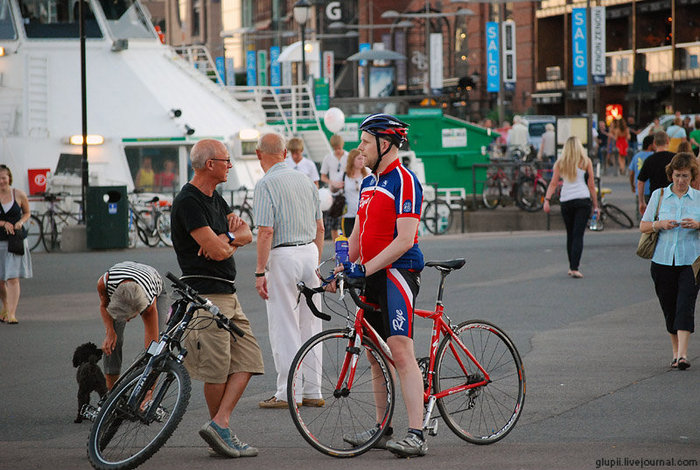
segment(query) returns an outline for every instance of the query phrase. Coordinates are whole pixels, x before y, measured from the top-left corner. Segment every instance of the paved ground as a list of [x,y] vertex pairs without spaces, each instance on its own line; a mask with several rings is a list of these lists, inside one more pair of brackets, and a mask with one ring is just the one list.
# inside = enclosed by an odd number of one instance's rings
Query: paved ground
[[[649,275],[649,263],[634,256],[638,231],[608,231],[586,234],[581,280],[568,279],[563,232],[492,233],[425,238],[421,244],[427,259],[467,258],[467,266],[449,277],[446,310],[454,322],[479,317],[495,322],[509,333],[524,358],[528,392],[522,417],[510,436],[491,446],[473,446],[458,439],[443,425],[438,436],[430,440],[429,456],[405,462],[381,451],[372,451],[350,462],[325,457],[308,446],[297,433],[286,410],[258,410],[257,402],[272,395],[274,380],[264,305],[253,290],[254,247],[243,248],[237,255],[240,297],[262,347],[268,374],[254,378],[233,416],[232,426],[243,439],[260,448],[260,457],[234,461],[210,458],[196,431],[208,417],[199,382],[194,382],[192,403],[176,433],[159,453],[142,467],[155,469],[228,468],[347,468],[348,464],[384,468],[592,469],[617,467],[643,468],[633,461],[647,459],[645,467],[664,468],[697,467],[700,460],[700,409],[697,392],[700,386],[700,347],[697,338],[692,337],[690,359],[694,366],[684,372],[669,370],[670,348]],[[171,249],[143,249],[72,254],[34,254],[35,278],[23,282],[18,326],[0,325],[0,469],[88,469],[85,446],[90,424],[74,424],[77,388],[70,360],[74,347],[87,340],[99,343],[103,337],[95,288],[97,277],[114,262],[130,259],[151,264],[163,272],[178,269]],[[419,306],[430,307],[438,277],[428,269],[424,274]],[[142,340],[140,324],[127,325],[127,357],[133,357]],[[428,323],[421,320],[416,329],[417,349],[427,351]],[[396,421],[399,428],[406,424],[399,406]]]

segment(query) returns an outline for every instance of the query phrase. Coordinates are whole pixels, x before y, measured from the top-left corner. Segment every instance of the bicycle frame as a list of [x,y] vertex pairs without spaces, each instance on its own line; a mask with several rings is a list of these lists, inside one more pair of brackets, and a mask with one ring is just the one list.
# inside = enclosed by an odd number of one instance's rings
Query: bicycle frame
[[[441,269],[441,278],[438,289],[435,310],[414,309],[414,314],[433,322],[430,346],[429,364],[426,376],[427,380],[427,386],[424,391],[423,403],[428,405],[424,420],[424,428],[428,428],[428,424],[436,401],[447,396],[487,385],[491,382],[489,374],[453,331],[449,323],[449,319],[445,320],[444,306],[442,301],[446,276],[450,273]],[[448,335],[483,375],[483,379],[477,382],[467,383],[449,388],[433,394],[433,378],[438,347],[443,338]],[[361,344],[365,336],[380,347],[388,362],[395,367],[389,347],[365,318],[363,308],[358,308],[352,328],[354,332],[348,351],[341,369],[334,394],[347,394],[352,387]],[[465,376],[469,375],[467,367],[452,342],[450,348]],[[374,308],[379,306],[366,303],[364,298],[360,297],[363,303]]]

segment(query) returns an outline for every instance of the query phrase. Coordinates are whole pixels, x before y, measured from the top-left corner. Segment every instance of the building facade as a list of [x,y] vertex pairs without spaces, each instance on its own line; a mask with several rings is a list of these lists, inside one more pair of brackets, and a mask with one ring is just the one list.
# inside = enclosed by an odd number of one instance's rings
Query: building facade
[[[648,122],[658,115],[672,110],[687,113],[700,112],[700,68],[697,61],[700,56],[700,0],[591,0],[592,6],[605,6],[605,45],[606,74],[604,83],[594,86],[595,98],[594,110],[602,116],[607,104],[622,104],[624,116],[634,116],[637,122]],[[542,114],[574,115],[586,112],[586,87],[573,86],[572,73],[572,8],[587,6],[585,2],[574,2],[567,0],[545,0],[537,11],[536,32],[537,45],[536,64],[536,92],[534,96],[538,112]]]

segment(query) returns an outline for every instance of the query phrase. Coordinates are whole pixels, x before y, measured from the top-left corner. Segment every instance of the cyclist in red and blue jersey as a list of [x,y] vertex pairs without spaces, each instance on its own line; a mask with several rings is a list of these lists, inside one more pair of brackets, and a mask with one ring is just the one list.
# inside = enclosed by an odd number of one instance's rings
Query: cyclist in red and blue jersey
[[[349,239],[349,258],[352,262],[344,263],[343,268],[349,278],[366,278],[365,295],[368,301],[381,306],[381,313],[375,315],[367,314],[366,318],[388,344],[398,373],[409,420],[409,429],[405,439],[399,440],[391,437],[392,429],[388,427],[376,447],[385,448],[402,457],[426,455],[427,447],[423,432],[423,379],[415,357],[413,338],[413,322],[414,306],[420,283],[420,273],[424,266],[423,256],[418,246],[417,234],[422,202],[422,187],[416,175],[402,165],[398,155],[399,148],[407,142],[407,124],[388,114],[374,114],[366,118],[359,127],[362,132],[359,148],[372,172],[362,182],[357,220]],[[378,427],[356,435],[343,436],[351,445],[367,441],[367,433],[377,433]],[[383,410],[378,410],[378,417],[383,415]]]

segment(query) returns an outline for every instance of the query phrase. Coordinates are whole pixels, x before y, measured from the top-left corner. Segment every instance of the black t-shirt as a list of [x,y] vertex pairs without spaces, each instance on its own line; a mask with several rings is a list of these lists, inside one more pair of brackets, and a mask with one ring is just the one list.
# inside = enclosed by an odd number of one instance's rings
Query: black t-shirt
[[667,177],[666,172],[666,167],[675,155],[673,152],[665,151],[660,151],[649,156],[644,162],[637,179],[645,183],[648,179],[650,183],[650,193],[659,188],[668,186],[670,182]]
[[228,232],[228,225],[226,217],[231,211],[229,206],[216,190],[211,197],[204,194],[192,184],[186,183],[173,201],[171,219],[172,241],[183,276],[207,276],[207,279],[192,277],[183,279],[183,281],[202,294],[227,293],[235,292],[232,282],[218,281],[210,278],[218,278],[234,282],[236,275],[236,268],[233,256],[223,261],[208,260],[203,256],[198,255],[200,246],[190,234],[194,230],[208,225],[217,235]]

